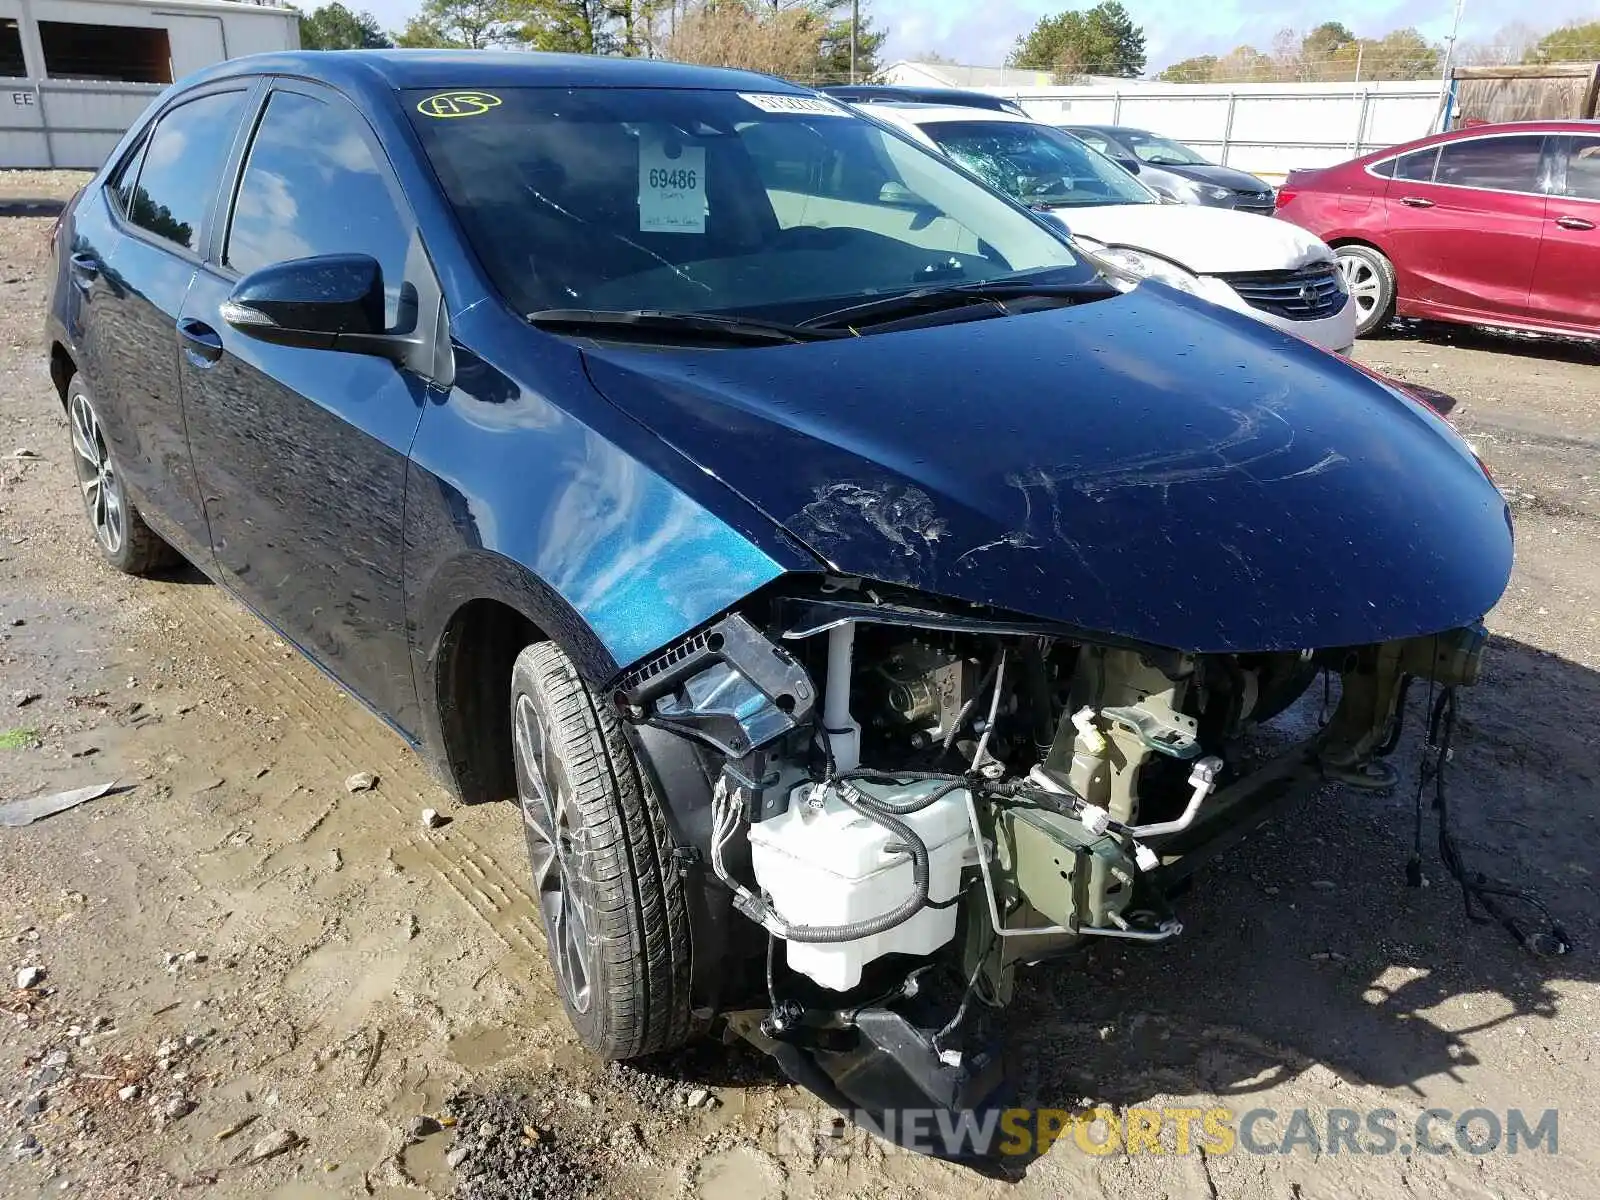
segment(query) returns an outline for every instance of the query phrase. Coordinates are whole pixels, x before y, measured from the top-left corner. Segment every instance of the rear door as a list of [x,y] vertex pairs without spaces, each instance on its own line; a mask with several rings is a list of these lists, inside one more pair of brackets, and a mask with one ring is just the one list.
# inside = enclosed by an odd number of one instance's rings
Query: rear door
[[218,312],[241,276],[274,263],[335,253],[363,253],[382,266],[391,332],[416,323],[415,289],[438,296],[412,217],[380,144],[359,112],[343,97],[314,85],[279,81],[271,89],[245,152],[231,209],[183,307],[182,324],[191,343],[181,370],[190,441],[201,480],[219,575],[252,606],[394,724],[415,730],[416,695],[411,673],[402,599],[402,523],[407,454],[429,393],[430,383],[384,359],[344,352],[273,345],[239,334]]
[[1587,334],[1600,334],[1600,132],[1554,137],[1554,170],[1544,233],[1530,301],[1531,315],[1539,320]]
[[198,262],[223,171],[239,130],[253,80],[235,80],[231,85],[184,99],[159,116],[140,155],[117,178],[107,200],[121,234],[108,260],[74,264],[80,278],[91,269],[96,273],[87,323],[95,326],[89,380],[100,398],[100,410],[122,461],[125,484],[149,523],[193,562],[209,562],[209,543],[200,496],[185,437],[174,330]]
[[1544,134],[1520,134],[1464,138],[1401,156],[1387,189],[1387,252],[1396,265],[1403,313],[1414,303],[1424,309],[1418,315],[1514,319],[1525,317],[1544,222],[1546,201],[1541,182]]

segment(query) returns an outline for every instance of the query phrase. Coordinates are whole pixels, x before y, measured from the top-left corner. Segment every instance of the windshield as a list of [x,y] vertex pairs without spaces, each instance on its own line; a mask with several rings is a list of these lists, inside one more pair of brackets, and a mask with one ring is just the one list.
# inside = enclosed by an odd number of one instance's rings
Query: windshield
[[866,298],[940,285],[969,283],[1053,268],[1069,280],[1094,278],[1094,268],[1076,257],[1067,242],[932,153],[829,100],[806,96],[697,90],[520,88],[456,93],[407,92],[405,106],[464,229],[495,284],[518,311],[642,309],[749,316],[796,323]]
[[993,186],[1034,207],[1054,208],[1159,203],[1158,198],[1121,167],[1073,138],[1048,127],[1010,122],[960,121],[929,124],[921,127],[947,153]]
[[1207,160],[1188,147],[1172,140],[1136,131],[1122,130],[1118,132],[1118,139],[1130,147],[1138,158],[1153,165],[1211,165]]

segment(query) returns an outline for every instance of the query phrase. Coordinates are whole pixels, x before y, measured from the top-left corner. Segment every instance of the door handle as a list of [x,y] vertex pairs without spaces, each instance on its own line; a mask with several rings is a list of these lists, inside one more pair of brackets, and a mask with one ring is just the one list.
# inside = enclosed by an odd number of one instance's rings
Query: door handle
[[1596,228],[1595,222],[1586,219],[1572,216],[1560,216],[1555,222],[1558,226],[1565,229],[1583,231],[1592,230]]
[[1409,207],[1422,209],[1434,207],[1436,203],[1431,200],[1420,197],[1409,196],[1400,198],[1400,203]]
[[99,261],[92,255],[82,252],[71,255],[69,262],[72,281],[80,290],[87,291],[91,283],[99,276],[101,268]]
[[221,358],[224,348],[220,335],[210,326],[194,318],[181,318],[177,324],[177,331],[186,355],[196,366],[205,367],[213,364]]

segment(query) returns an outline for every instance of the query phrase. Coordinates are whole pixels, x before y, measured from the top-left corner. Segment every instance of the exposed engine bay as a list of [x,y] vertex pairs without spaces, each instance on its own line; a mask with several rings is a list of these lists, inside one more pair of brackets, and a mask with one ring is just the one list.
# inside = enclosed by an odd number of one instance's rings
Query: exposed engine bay
[[[826,580],[813,595],[758,598],[623,678],[614,699],[628,720],[692,740],[713,786],[703,868],[710,886],[766,945],[765,1006],[743,1007],[731,992],[717,1005],[737,1031],[778,1056],[792,1075],[817,1066],[851,1103],[889,1091],[880,1058],[935,1103],[967,1107],[994,1086],[996,1068],[975,1017],[1009,1002],[1018,967],[1061,955],[1096,939],[1159,943],[1182,933],[1168,897],[1206,857],[1242,838],[1280,802],[1329,781],[1380,791],[1397,782],[1384,757],[1395,746],[1407,682],[1420,679],[1442,694],[1476,681],[1486,634],[1477,626],[1375,645],[1250,654],[1193,654],[1101,639],[987,609],[930,608],[927,599],[849,580]],[[945,1012],[912,1016],[925,974],[940,962],[963,987]],[[1322,676],[1324,712],[1279,721]]]

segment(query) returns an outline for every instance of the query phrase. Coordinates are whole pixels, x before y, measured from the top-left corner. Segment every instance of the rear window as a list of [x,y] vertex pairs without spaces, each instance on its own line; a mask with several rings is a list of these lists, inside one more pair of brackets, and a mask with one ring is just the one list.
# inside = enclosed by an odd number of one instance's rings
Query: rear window
[[1065,240],[931,152],[830,100],[802,95],[686,90],[516,88],[406,93],[404,106],[482,264],[504,296],[524,314],[549,308],[662,309],[801,320],[858,299],[938,283],[988,279],[1049,267],[1075,267],[1092,277]]
[[1393,171],[1393,179],[1420,182],[1431,182],[1434,177],[1435,166],[1438,156],[1438,147],[1430,148],[1404,155],[1395,161]]
[[221,170],[228,156],[244,102],[244,91],[209,94],[172,108],[159,119],[145,149],[136,185],[126,204],[127,217],[134,224],[185,249],[198,250],[202,221],[215,195]]

